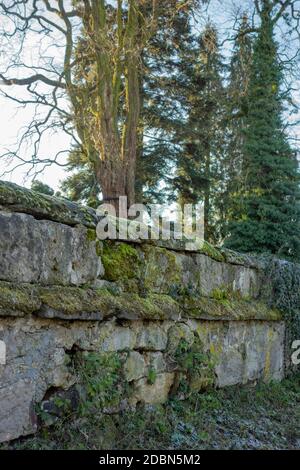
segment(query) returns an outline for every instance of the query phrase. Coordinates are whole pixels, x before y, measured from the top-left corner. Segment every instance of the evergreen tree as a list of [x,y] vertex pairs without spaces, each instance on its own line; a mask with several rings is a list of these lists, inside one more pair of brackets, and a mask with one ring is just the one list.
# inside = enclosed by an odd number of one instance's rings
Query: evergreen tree
[[54,195],[54,191],[51,187],[44,183],[38,180],[34,180],[31,184],[31,190],[47,195],[53,196]]
[[100,186],[95,174],[93,166],[85,154],[81,152],[79,148],[75,148],[68,154],[68,164],[67,171],[71,173],[61,184],[61,190],[63,195],[72,201],[84,203],[91,207],[96,208],[100,205],[101,199],[101,191]]
[[230,235],[226,242],[226,246],[244,252],[264,252],[292,258],[300,258],[300,238],[299,175],[296,157],[289,144],[283,121],[283,105],[286,95],[282,90],[283,86],[283,71],[278,59],[277,43],[274,38],[274,24],[271,17],[272,3],[268,0],[264,0],[262,4],[260,29],[254,45],[253,58],[247,101],[247,115],[245,121],[245,134],[243,148],[243,163],[242,178],[239,191],[236,195],[234,208],[231,213],[231,219],[229,227]]
[[218,236],[216,232],[217,208],[216,202],[220,193],[222,182],[222,166],[224,143],[224,134],[223,129],[225,96],[223,83],[224,65],[218,42],[217,31],[212,25],[208,24],[199,38],[199,44],[195,52],[197,56],[191,70],[186,70],[186,75],[190,77],[189,81],[190,87],[188,94],[188,117],[184,139],[183,152],[179,155],[177,175],[175,182],[179,195],[181,203],[204,201],[204,228],[206,241],[216,242]]
[[246,125],[245,121],[247,113],[247,95],[252,62],[253,41],[251,35],[247,32],[250,28],[247,17],[245,14],[241,21],[240,27],[234,43],[233,51],[229,67],[229,72],[228,85],[226,91],[226,117],[224,125],[225,140],[223,164],[222,166],[223,180],[223,191],[220,195],[217,202],[219,218],[218,222],[220,237],[221,241],[225,238],[228,228],[228,214],[234,210],[234,198],[236,193],[239,189],[242,177],[243,159],[243,150],[245,134],[244,130]]

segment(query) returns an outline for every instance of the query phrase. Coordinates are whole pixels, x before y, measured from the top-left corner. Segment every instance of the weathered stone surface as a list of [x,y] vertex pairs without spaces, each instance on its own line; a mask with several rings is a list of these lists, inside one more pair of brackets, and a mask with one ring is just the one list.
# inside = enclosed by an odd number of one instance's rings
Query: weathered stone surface
[[101,262],[96,252],[96,242],[88,239],[87,229],[81,226],[75,228],[49,221],[36,220],[31,215],[6,213],[2,212],[0,216],[0,255],[1,259],[0,270],[0,280],[23,283],[37,283],[45,285],[81,285],[95,280],[102,271]]
[[161,351],[166,349],[167,343],[167,333],[166,329],[169,325],[169,323],[165,324],[161,324],[157,322],[150,322],[143,325],[138,325],[137,330],[137,338],[135,347],[136,349],[145,350]]
[[263,303],[259,301],[239,299],[234,296],[225,297],[228,293],[222,290],[215,291],[216,299],[187,295],[179,296],[176,301],[170,295],[149,293],[146,297],[142,297],[135,293],[117,293],[116,289],[109,289],[109,282],[106,289],[95,289],[65,286],[52,286],[46,287],[30,284],[16,284],[0,281],[0,316],[22,316],[34,313],[37,317],[70,320],[100,320],[109,318],[114,316],[123,320],[170,320],[179,321],[183,318],[230,320],[270,320],[274,321],[282,319],[282,315],[279,311],[269,308]]
[[206,297],[186,297],[182,300],[181,304],[184,311],[184,318],[191,318],[207,320],[254,320],[277,321],[282,319],[282,314],[279,310],[272,309],[262,302],[251,300],[247,300],[234,298],[222,298],[223,290],[220,293],[221,299],[214,299]]
[[193,343],[194,339],[194,334],[190,327],[187,324],[183,323],[177,323],[173,325],[172,325],[168,331],[168,343],[167,347],[168,353],[172,354],[173,353],[175,352],[180,342],[183,340],[185,341],[187,345],[191,345]]
[[164,373],[162,374],[158,374],[154,383],[150,384],[147,380],[143,378],[135,383],[135,389],[132,397],[131,402],[135,404],[137,403],[154,404],[164,403],[167,399],[174,380],[174,373]]
[[51,220],[73,226],[80,224],[92,228],[96,226],[98,219],[96,212],[92,209],[67,200],[42,194],[19,186],[13,183],[4,181],[0,181],[0,206],[12,212],[20,212],[33,215],[37,218]]
[[[192,336],[190,332],[199,337],[204,351],[208,351],[213,360],[217,383],[219,387],[261,379],[268,381],[272,379],[280,380],[283,375],[283,356],[284,324],[280,322],[229,322],[192,320],[176,325],[171,321],[155,322],[129,321],[119,326],[117,319],[104,322],[92,321],[79,321],[67,322],[36,318],[29,315],[25,318],[1,318],[0,323],[0,340],[5,342],[7,351],[6,364],[0,366],[0,395],[1,399],[0,416],[0,430],[1,440],[11,439],[34,432],[36,428],[34,410],[36,405],[42,401],[47,390],[52,388],[69,389],[77,380],[73,367],[69,367],[71,351],[77,350],[101,352],[116,352],[129,351],[128,362],[124,369],[125,374],[133,386],[132,402],[155,403],[166,400],[174,379],[168,368],[168,336],[173,338],[175,325],[191,341]],[[202,387],[206,377],[194,375],[193,387]],[[155,371],[154,377],[150,383],[149,370]]]
[[31,381],[19,380],[14,383],[0,388],[0,401],[1,405],[0,410],[0,442],[9,441],[21,435],[26,435],[35,432],[37,429],[37,420],[34,411],[34,405],[33,401],[34,391],[34,385]]
[[165,355],[161,352],[154,352],[150,351],[152,352],[144,352],[143,357],[144,355],[146,365],[149,373],[149,370],[153,370],[157,373],[163,372],[163,371],[167,370],[167,363]]
[[217,379],[217,386],[222,387],[237,384],[244,384],[256,380],[262,379],[268,381],[272,379],[277,380],[281,380],[284,375],[284,366],[283,362],[284,352],[284,322],[278,322],[269,323],[265,322],[197,322],[190,321],[189,324],[192,329],[197,332],[203,344],[205,349],[213,355],[215,363],[215,371]]
[[73,320],[75,319],[86,320],[101,320],[107,317],[114,315],[116,311],[116,302],[114,296],[105,290],[97,291],[90,289],[83,289],[71,287],[60,287],[55,286],[51,287],[39,288],[39,294],[42,305],[40,309],[36,314],[41,317],[46,318],[57,318]]
[[0,282],[0,316],[20,316],[20,317],[38,310],[41,306],[41,301],[38,294],[38,289],[36,286],[28,285],[16,285],[9,283],[4,282]]
[[121,351],[130,350],[134,349],[136,342],[136,333],[129,325],[121,327],[113,322],[108,322],[100,329],[99,346],[101,350],[109,352]]
[[179,291],[189,287],[191,291],[196,291],[199,284],[199,273],[197,272],[195,263],[192,257],[184,254],[179,253],[155,246],[144,245],[143,248],[144,258],[142,278],[144,288],[148,291],[165,294],[176,293]]
[[223,255],[224,261],[231,264],[239,265],[260,270],[260,269],[264,269],[265,265],[265,261],[262,257],[255,256],[252,254],[238,253],[232,250],[223,247],[219,249],[222,255]]
[[[213,247],[196,239],[187,246],[187,240],[176,240],[122,243],[114,241],[98,242],[95,227],[98,218],[95,212],[66,201],[37,194],[9,183],[0,182],[0,337],[2,352],[0,364],[0,442],[34,432],[36,428],[35,406],[45,402],[54,389],[61,393],[76,389],[75,383],[80,382],[80,367],[76,361],[80,356],[101,359],[95,364],[103,364],[102,374],[111,367],[113,373],[117,373],[117,390],[122,406],[105,408],[104,412],[114,412],[127,404],[166,402],[171,389],[175,393],[184,382],[189,392],[197,392],[212,384],[221,387],[260,380],[280,380],[283,376],[285,326],[280,312],[270,309],[263,303],[262,270],[264,263],[252,257]],[[125,397],[121,396],[122,386],[126,390]]]
[[143,355],[136,351],[131,351],[129,354],[124,366],[125,377],[128,382],[130,382],[134,380],[138,380],[146,375],[146,369],[145,360],[143,356]]
[[214,296],[214,292],[221,289],[239,293],[242,297],[251,297],[258,298],[260,286],[260,281],[258,273],[255,269],[218,262],[206,256],[200,254],[195,255],[195,259],[200,276],[200,294],[204,296]]
[[260,284],[261,280],[258,271],[252,268],[221,262],[203,254],[197,254],[179,253],[154,246],[147,246],[143,246],[144,258],[142,277],[143,285],[145,289],[150,291],[172,295],[181,293],[199,296],[214,296],[214,292],[218,289],[236,293],[243,297],[252,297],[257,298],[260,291]]

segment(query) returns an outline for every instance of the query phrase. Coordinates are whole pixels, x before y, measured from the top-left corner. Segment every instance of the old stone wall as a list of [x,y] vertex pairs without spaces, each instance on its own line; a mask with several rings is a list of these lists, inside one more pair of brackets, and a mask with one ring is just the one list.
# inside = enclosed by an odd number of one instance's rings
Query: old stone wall
[[41,412],[55,415],[54,397],[71,395],[70,404],[88,396],[90,383],[104,413],[116,412],[125,407],[134,407],[139,403],[162,403],[172,394],[182,398],[210,387],[220,387],[262,380],[280,380],[284,375],[285,323],[282,312],[269,307],[264,294],[267,280],[261,260],[206,245],[199,247],[181,242],[146,242],[98,241],[96,235],[97,216],[95,212],[60,199],[43,196],[9,183],[0,183],[0,442],[35,432]]

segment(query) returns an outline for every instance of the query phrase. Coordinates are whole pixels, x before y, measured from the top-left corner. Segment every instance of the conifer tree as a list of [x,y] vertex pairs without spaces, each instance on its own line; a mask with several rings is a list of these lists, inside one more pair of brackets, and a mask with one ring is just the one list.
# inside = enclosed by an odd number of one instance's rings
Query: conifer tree
[[271,18],[272,4],[269,0],[264,0],[260,11],[261,21],[260,29],[254,44],[253,59],[247,101],[247,115],[245,121],[245,134],[243,148],[243,163],[242,178],[240,189],[235,198],[235,206],[230,215],[231,219],[229,227],[230,235],[226,242],[226,246],[239,251],[247,252],[272,253],[280,256],[300,259],[300,238],[299,173],[295,154],[291,148],[286,134],[283,120],[284,102],[287,94],[283,92],[283,70],[278,58],[278,47],[274,37],[274,23]]
[[247,95],[252,62],[253,40],[251,36],[248,32],[250,28],[247,16],[245,14],[241,21],[239,29],[234,44],[233,51],[229,66],[229,72],[228,85],[226,89],[226,114],[224,126],[224,137],[225,143],[222,169],[223,175],[223,189],[217,201],[219,218],[218,222],[220,237],[222,241],[226,235],[228,228],[228,213],[234,209],[234,197],[239,188],[242,177],[243,159],[243,149],[245,134],[244,130],[246,125],[245,121],[247,113]]
[[186,72],[190,77],[190,89],[188,93],[188,116],[183,150],[178,159],[178,174],[175,180],[181,203],[202,201],[204,205],[204,229],[206,241],[216,242],[217,237],[216,228],[216,204],[222,183],[222,171],[221,167],[223,158],[224,136],[223,127],[225,98],[223,82],[224,68],[223,59],[219,48],[217,31],[213,25],[208,24],[200,36],[198,46],[195,52],[197,56],[191,70]]

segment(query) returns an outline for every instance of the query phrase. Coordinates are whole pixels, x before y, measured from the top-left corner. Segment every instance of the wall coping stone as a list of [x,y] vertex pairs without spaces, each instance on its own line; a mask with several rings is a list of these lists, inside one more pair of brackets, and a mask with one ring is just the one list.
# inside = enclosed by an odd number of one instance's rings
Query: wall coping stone
[[[70,201],[66,199],[42,194],[11,182],[4,181],[0,181],[0,210],[5,211],[23,213],[31,215],[38,219],[48,220],[71,226],[82,225],[91,229],[95,229],[101,217],[97,213],[95,209]],[[125,241],[129,243],[140,244],[149,244],[175,251],[202,253],[217,261],[229,263],[257,269],[263,269],[265,262],[263,258],[241,253],[237,253],[228,249],[215,247],[206,242],[195,240],[178,240],[174,239],[168,240],[124,240],[120,239],[117,241]]]

